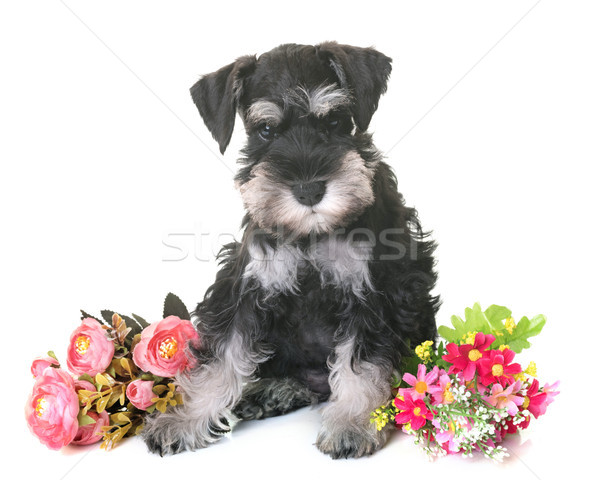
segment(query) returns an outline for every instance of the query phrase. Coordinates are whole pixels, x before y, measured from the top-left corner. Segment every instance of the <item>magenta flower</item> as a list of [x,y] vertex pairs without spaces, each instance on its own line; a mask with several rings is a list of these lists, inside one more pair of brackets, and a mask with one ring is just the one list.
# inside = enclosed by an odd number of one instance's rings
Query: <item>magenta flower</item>
[[448,354],[441,357],[446,361],[452,364],[449,370],[450,374],[458,373],[462,372],[464,377],[467,382],[471,381],[474,377],[477,365],[483,356],[483,352],[495,341],[494,335],[487,335],[480,332],[475,335],[473,345],[467,344],[459,346],[454,343],[450,343],[446,347]]
[[415,400],[424,398],[427,393],[432,394],[439,392],[442,389],[434,383],[438,380],[439,373],[439,369],[436,365],[428,374],[426,371],[426,366],[423,364],[419,364],[416,377],[408,372],[403,375],[403,380],[413,388],[405,388],[399,389],[398,394],[404,396],[410,395]]
[[521,382],[518,381],[505,388],[500,384],[494,384],[492,387],[490,396],[484,396],[484,399],[491,405],[499,409],[506,408],[509,415],[513,416],[518,413],[518,407],[522,405],[525,399],[524,397],[517,395],[521,387]]
[[511,363],[515,356],[515,352],[507,348],[503,350],[492,350],[483,358],[479,361],[477,365],[480,377],[480,383],[486,386],[496,382],[500,383],[504,387],[507,383],[511,384],[515,382],[514,375],[519,373],[523,370],[518,363]]
[[554,390],[560,384],[557,382],[551,386],[546,384],[544,388],[540,390],[538,380],[534,379],[527,391],[523,408],[528,410],[536,419],[541,415],[545,414],[548,405],[554,401],[553,397],[560,392]]
[[410,423],[411,429],[416,431],[424,426],[427,420],[432,420],[433,416],[432,412],[427,407],[423,400],[418,399],[414,400],[411,396],[405,397],[396,397],[393,404],[398,408],[399,412],[395,418],[396,424],[403,424]]

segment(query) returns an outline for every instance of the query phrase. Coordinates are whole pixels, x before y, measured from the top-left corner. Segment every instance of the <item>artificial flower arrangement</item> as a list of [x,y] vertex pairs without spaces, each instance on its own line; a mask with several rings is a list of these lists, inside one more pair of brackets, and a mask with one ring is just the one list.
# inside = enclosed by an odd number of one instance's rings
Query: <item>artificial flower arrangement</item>
[[190,321],[189,312],[178,297],[170,293],[165,300],[162,320],[151,324],[138,315],[126,316],[104,309],[99,319],[82,311],[82,324],[71,334],[66,363],[68,371],[62,368],[53,352],[34,360],[31,369],[36,382],[25,406],[26,419],[31,431],[44,444],[53,450],[67,445],[87,445],[102,441],[101,447],[107,449],[114,447],[125,437],[139,434],[142,429],[145,415],[156,410],[163,411],[182,402],[171,377],[194,365],[194,360],[187,352],[188,345],[199,342],[198,334]]
[[416,437],[415,441],[432,457],[460,453],[468,457],[477,451],[493,459],[500,460],[509,453],[501,444],[505,436],[528,427],[532,416],[537,418],[545,413],[547,407],[558,393],[558,382],[541,386],[537,378],[537,368],[533,361],[524,369],[515,360],[515,355],[530,347],[529,338],[540,333],[547,319],[542,314],[531,318],[524,317],[516,324],[508,308],[494,305],[483,311],[478,303],[465,310],[465,321],[456,315],[451,318],[453,327],[439,326],[438,333],[444,339],[434,348],[433,341],[427,341],[415,348],[416,356],[405,360],[402,378],[395,380],[395,398],[372,413],[371,420],[380,430],[390,423],[405,432]]
[[[411,435],[432,456],[459,453],[466,455],[479,451],[492,458],[500,459],[508,454],[500,444],[505,435],[528,427],[532,416],[539,418],[558,393],[558,382],[540,387],[534,362],[525,369],[514,361],[516,353],[530,347],[529,338],[540,333],[546,320],[542,314],[530,319],[524,317],[516,324],[507,308],[493,305],[483,312],[479,304],[465,310],[465,320],[452,316],[452,328],[440,325],[438,332],[443,339],[435,349],[432,340],[415,347],[416,355],[405,360],[402,379],[394,379],[394,399],[371,414],[371,420],[379,430],[391,424]],[[144,416],[156,410],[161,412],[183,402],[172,377],[195,365],[195,359],[187,353],[189,345],[199,346],[200,340],[184,304],[178,297],[170,293],[165,300],[162,320],[151,324],[138,315],[126,316],[107,310],[101,311],[101,319],[82,311],[81,325],[71,334],[66,363],[68,371],[62,368],[53,352],[34,360],[30,369],[36,381],[24,409],[31,432],[46,446],[55,450],[67,445],[87,445],[102,441],[101,448],[111,449],[125,437],[139,434],[143,428]]]

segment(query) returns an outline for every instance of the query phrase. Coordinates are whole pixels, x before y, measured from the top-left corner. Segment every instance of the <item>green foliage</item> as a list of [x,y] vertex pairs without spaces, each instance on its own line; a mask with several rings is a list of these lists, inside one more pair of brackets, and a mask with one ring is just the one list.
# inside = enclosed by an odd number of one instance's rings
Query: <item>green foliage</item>
[[443,325],[438,328],[439,335],[448,342],[459,343],[465,343],[468,337],[477,332],[494,335],[496,339],[491,348],[497,348],[501,345],[506,345],[517,353],[531,346],[528,339],[539,334],[546,322],[546,317],[542,315],[537,315],[531,319],[524,317],[516,324],[512,318],[510,310],[505,306],[491,305],[484,312],[478,302],[473,307],[465,309],[465,320],[455,315],[451,317],[452,328]]
[[132,313],[132,316],[140,326],[143,329],[149,326],[150,324],[145,319],[138,315]]
[[174,295],[173,293],[169,293],[166,297],[164,303],[163,318],[173,315],[178,317],[183,320],[190,320],[191,318],[190,314],[187,309],[185,305],[178,296]]
[[83,411],[80,411],[77,418],[78,420],[78,424],[80,427],[96,423],[96,422],[93,418],[88,415],[83,413]]
[[546,317],[540,314],[530,319],[523,317],[521,319],[517,324],[512,334],[510,334],[505,342],[511,349],[517,353],[519,353],[524,349],[529,348],[531,345],[528,339],[539,334],[543,328],[546,322]]

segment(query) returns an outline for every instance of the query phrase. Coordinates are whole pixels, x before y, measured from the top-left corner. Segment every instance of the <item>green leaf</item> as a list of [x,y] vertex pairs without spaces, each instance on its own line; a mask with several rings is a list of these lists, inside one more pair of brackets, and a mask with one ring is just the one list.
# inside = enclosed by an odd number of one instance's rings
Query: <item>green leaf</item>
[[[417,374],[418,366],[423,361],[414,353],[410,356],[404,356],[402,359],[401,370],[401,374],[408,373],[415,375]],[[402,375],[400,379],[400,382],[402,382]]]
[[191,317],[187,309],[181,299],[172,293],[169,293],[166,297],[164,303],[163,318],[173,315],[178,317],[183,320],[190,320]]
[[528,349],[531,345],[528,339],[539,334],[542,330],[546,322],[546,317],[543,315],[537,315],[530,320],[526,317],[523,317],[517,324],[512,334],[505,334],[506,336],[503,341],[516,353],[520,353],[524,349]]
[[132,339],[136,334],[141,333],[142,329],[143,329],[133,318],[123,315],[121,315],[121,317],[125,322],[128,328],[132,328],[127,337],[128,342],[125,343],[130,345]]
[[54,352],[55,351],[48,351],[47,353],[48,357],[50,357],[57,361],[58,363],[58,360]]
[[88,374],[83,374],[78,377],[78,380],[85,381],[87,381],[93,384],[94,384],[94,379]]
[[445,345],[443,342],[439,342],[437,349],[436,360],[435,365],[442,369],[447,370],[448,370],[451,364],[448,362],[442,359],[442,357],[445,353]]
[[472,308],[465,308],[465,321],[455,315],[450,318],[454,329],[443,325],[438,328],[438,334],[443,338],[449,342],[460,343],[466,335],[472,332],[481,332],[485,334],[493,334],[504,329],[503,320],[510,316],[511,312],[508,308],[496,305],[492,305],[483,312],[479,303],[475,303]]
[[466,326],[466,323],[459,317],[454,314],[451,318],[451,322],[455,329],[445,326],[438,327],[438,334],[446,340],[451,343],[459,343],[463,336],[467,334],[469,330]]
[[490,323],[494,329],[498,331],[503,330],[504,326],[503,321],[511,316],[512,312],[507,307],[495,305],[490,305],[485,311],[485,315]]
[[454,342],[454,336],[455,330],[443,325],[442,325],[438,327],[438,334],[443,338],[449,343]]
[[115,312],[108,310],[101,310],[101,312],[100,312],[102,317],[108,325],[112,327],[112,318]]
[[132,314],[132,316],[137,322],[141,327],[143,329],[144,329],[150,325],[145,319],[135,314]]
[[111,365],[106,369],[106,373],[107,373],[114,378],[115,376],[116,378],[116,373],[115,368]]
[[399,388],[401,384],[402,380],[401,375],[400,376],[396,376],[396,374],[393,374],[391,384],[392,388]]
[[473,308],[469,308],[465,309],[465,320],[466,318],[465,327],[467,332],[481,332],[485,334],[491,334],[494,329],[488,318],[486,316],[484,312],[483,312],[479,303],[475,303]]
[[92,424],[96,423],[96,422],[93,418],[88,415],[85,414],[81,411],[80,411],[77,418],[79,426],[81,427]]

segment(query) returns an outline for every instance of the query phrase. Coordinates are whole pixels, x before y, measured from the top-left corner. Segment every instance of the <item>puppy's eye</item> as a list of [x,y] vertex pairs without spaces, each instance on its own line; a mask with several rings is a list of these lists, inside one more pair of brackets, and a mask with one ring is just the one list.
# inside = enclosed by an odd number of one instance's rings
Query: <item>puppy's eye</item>
[[328,132],[332,132],[337,131],[340,126],[342,122],[339,116],[328,116],[320,120],[320,125],[322,129]]
[[278,136],[278,133],[275,127],[272,126],[267,124],[262,124],[258,129],[259,136],[264,140],[270,141]]

